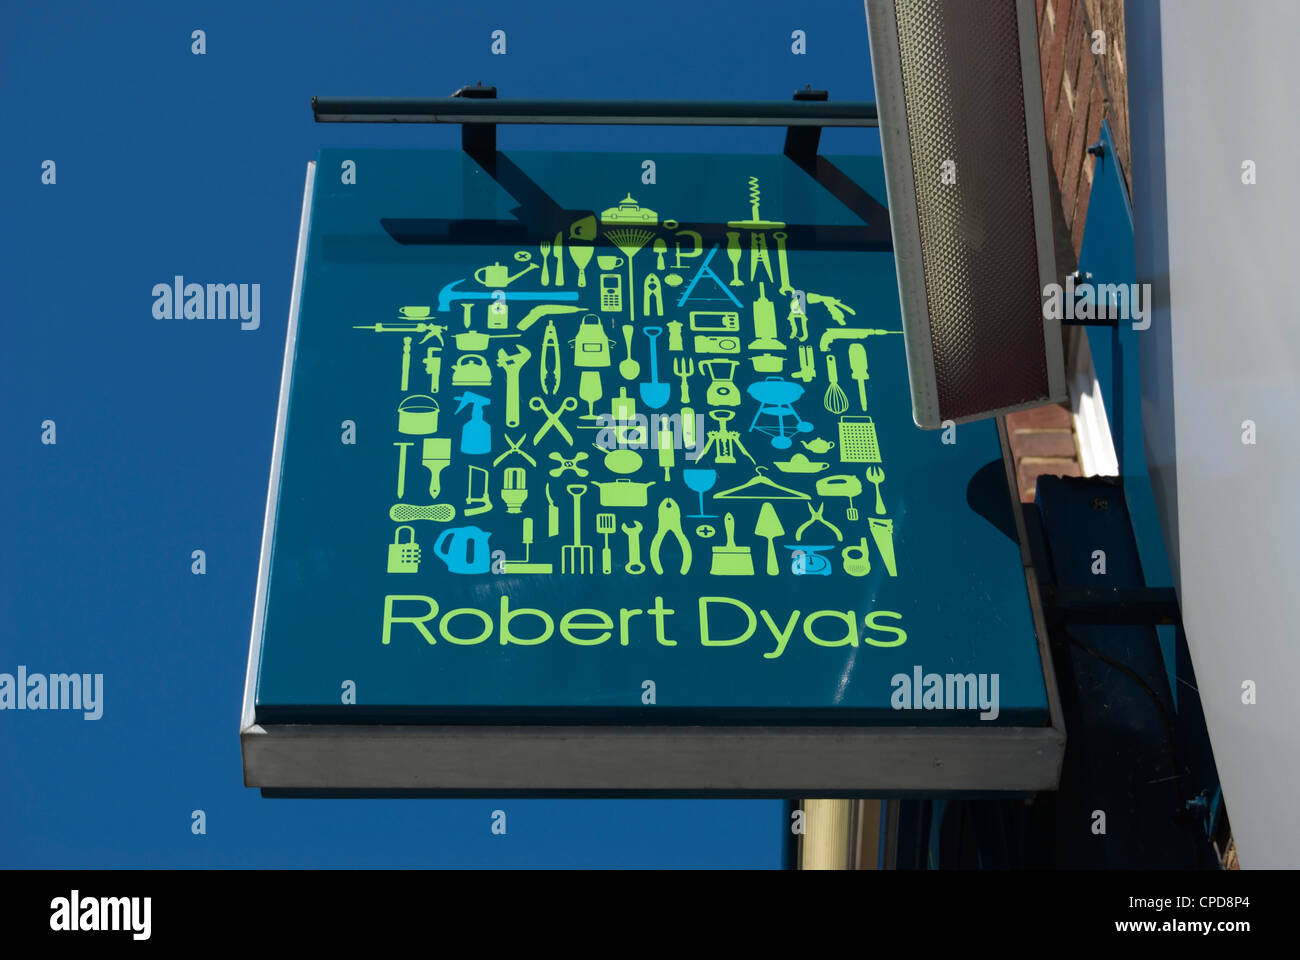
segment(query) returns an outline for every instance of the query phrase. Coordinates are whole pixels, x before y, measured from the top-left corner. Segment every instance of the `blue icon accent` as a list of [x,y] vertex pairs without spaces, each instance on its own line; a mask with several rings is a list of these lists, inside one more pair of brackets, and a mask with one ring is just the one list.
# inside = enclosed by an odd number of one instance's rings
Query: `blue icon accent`
[[784,547],[792,552],[792,572],[796,575],[817,575],[830,576],[832,572],[832,565],[828,558],[822,555],[819,551],[834,549],[832,545],[818,545],[788,544]]
[[480,574],[489,572],[491,564],[491,553],[489,543],[490,533],[475,526],[466,526],[445,529],[434,543],[432,551],[446,566],[452,574]]
[[[810,433],[813,429],[812,424],[800,418],[792,404],[806,392],[801,385],[777,376],[771,376],[748,386],[745,391],[760,403],[748,430],[764,433],[771,437],[771,445],[777,449],[786,449],[792,446],[791,436],[797,433]],[[770,422],[758,425],[759,418],[765,416],[773,418],[776,423]],[[787,418],[793,418],[793,425],[786,424]]]
[[[723,294],[739,309],[743,309],[742,305],[728,287],[709,266],[720,246],[719,242],[715,244],[682,293],[676,305],[680,308],[693,296],[696,286],[701,279],[706,277],[712,281]],[[723,299],[716,297],[693,297],[697,300],[707,300],[714,301]]]
[[659,326],[646,326],[641,330],[649,339],[650,380],[639,384],[640,397],[645,405],[653,409],[663,408],[671,399],[672,384],[658,380],[657,353],[657,341],[664,330]]
[[491,427],[483,418],[483,408],[490,404],[490,399],[471,391],[465,391],[455,397],[460,402],[455,412],[457,415],[468,405],[473,405],[470,419],[465,423],[462,429],[459,449],[461,453],[473,455],[490,453],[491,447]]

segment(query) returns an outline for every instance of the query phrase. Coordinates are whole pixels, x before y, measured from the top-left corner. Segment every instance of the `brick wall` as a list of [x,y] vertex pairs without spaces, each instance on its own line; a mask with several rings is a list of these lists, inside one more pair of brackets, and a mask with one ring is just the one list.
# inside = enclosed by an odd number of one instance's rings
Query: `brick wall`
[[1103,117],[1110,120],[1122,168],[1127,176],[1130,165],[1124,59],[1124,17],[1122,0],[1038,0],[1040,55],[1043,80],[1045,120],[1052,166],[1060,193],[1060,210],[1076,257],[1080,247],[1092,181],[1094,159],[1086,149],[1099,138]]
[[[1123,0],[1037,0],[1040,66],[1042,75],[1045,127],[1051,171],[1052,200],[1058,275],[1074,270],[1083,238],[1095,160],[1086,149],[1099,139],[1103,119],[1109,119],[1121,168],[1127,180],[1130,162],[1125,64]],[[1022,501],[1033,501],[1038,475],[1076,476],[1081,474],[1069,408],[1062,404],[1009,415],[1007,421]],[[1099,29],[1105,37],[1093,37]]]

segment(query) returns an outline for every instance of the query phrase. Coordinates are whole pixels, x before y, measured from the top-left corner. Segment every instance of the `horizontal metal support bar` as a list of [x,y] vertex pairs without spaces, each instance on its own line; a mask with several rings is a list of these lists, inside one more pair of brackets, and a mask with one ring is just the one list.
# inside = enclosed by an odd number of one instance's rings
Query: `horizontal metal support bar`
[[312,97],[312,107],[316,122],[433,123],[471,124],[668,125],[810,127],[877,127],[876,104],[867,102],[752,101],[602,100],[503,100],[462,97],[448,98],[346,98]]
[[1048,620],[1083,624],[1144,625],[1175,624],[1181,620],[1176,591],[1171,587],[1066,587],[1045,585],[1041,587]]

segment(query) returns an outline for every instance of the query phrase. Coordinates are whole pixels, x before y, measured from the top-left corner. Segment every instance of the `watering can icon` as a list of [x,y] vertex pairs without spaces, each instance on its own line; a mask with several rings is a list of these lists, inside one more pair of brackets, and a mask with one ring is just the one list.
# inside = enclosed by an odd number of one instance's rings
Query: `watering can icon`
[[473,273],[474,277],[483,286],[494,288],[503,288],[531,270],[538,269],[538,265],[533,263],[513,275],[509,274],[509,267],[497,261],[490,265],[481,267]]

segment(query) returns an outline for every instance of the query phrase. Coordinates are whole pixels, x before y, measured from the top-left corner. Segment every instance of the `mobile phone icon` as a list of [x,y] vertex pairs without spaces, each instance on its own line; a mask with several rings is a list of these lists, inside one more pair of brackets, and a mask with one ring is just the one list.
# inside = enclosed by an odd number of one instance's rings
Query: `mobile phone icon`
[[600,300],[602,312],[620,312],[622,308],[622,274],[600,274]]

